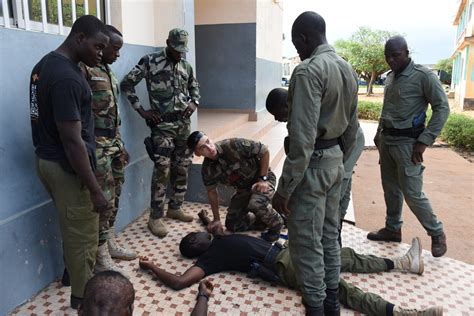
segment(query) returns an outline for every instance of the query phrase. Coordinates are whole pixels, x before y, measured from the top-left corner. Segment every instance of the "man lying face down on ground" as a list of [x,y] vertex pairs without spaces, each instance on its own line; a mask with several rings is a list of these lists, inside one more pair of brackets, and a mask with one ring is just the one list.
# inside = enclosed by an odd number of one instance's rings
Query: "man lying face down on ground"
[[[188,258],[198,258],[195,264],[181,275],[170,273],[160,268],[146,257],[141,257],[139,261],[140,267],[154,274],[161,282],[175,290],[180,290],[198,282],[207,276],[224,271],[238,271],[247,273],[251,277],[259,277],[265,280],[292,288],[296,286],[295,274],[289,255],[289,249],[283,247],[278,243],[273,244],[262,239],[240,234],[223,235],[222,229],[214,230],[212,235],[206,232],[191,232],[182,239],[179,247],[182,255]],[[341,248],[341,263],[343,272],[371,273],[396,270],[419,274],[423,274],[423,263],[421,255],[422,247],[418,238],[414,238],[410,249],[404,256],[392,259],[375,257],[370,255],[360,255],[350,248]],[[426,310],[408,310],[395,305],[372,293],[367,293],[341,279],[339,297],[340,302],[349,308],[368,315],[442,315],[442,307],[432,307]],[[205,225],[210,221],[205,214],[199,214]]]

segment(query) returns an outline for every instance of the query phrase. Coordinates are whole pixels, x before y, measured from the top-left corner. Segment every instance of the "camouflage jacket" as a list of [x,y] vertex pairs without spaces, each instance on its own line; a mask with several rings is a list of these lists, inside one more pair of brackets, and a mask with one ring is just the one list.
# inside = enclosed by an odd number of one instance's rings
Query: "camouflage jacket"
[[[140,102],[135,90],[135,86],[145,77],[149,97],[150,107],[162,114],[172,113],[178,111],[183,111],[187,108],[189,100],[198,101],[200,98],[199,89],[199,85],[194,76],[192,66],[184,59],[175,64],[166,54],[166,48],[161,51],[143,56],[138,63],[124,78],[121,83],[121,88],[130,103],[135,110],[141,106]],[[158,125],[162,128],[174,124],[163,122]],[[187,123],[189,124],[189,119],[186,119]]]
[[208,158],[204,159],[201,170],[203,182],[208,190],[216,187],[219,183],[224,185],[231,186],[237,189],[250,189],[257,179],[260,171],[260,161],[263,156],[268,150],[266,146],[262,143],[246,139],[238,138],[232,138],[216,142],[215,146],[218,154],[217,160],[213,160]]
[[[86,78],[91,88],[92,94],[92,106],[94,117],[95,128],[105,130],[115,130],[117,133],[115,139],[120,139],[120,135],[118,131],[121,122],[119,117],[118,98],[119,92],[117,79],[111,69],[108,65],[99,65],[95,67],[89,67],[82,63],[79,64],[79,65]],[[113,146],[116,142],[114,138],[102,136],[96,136],[96,147],[106,147]]]

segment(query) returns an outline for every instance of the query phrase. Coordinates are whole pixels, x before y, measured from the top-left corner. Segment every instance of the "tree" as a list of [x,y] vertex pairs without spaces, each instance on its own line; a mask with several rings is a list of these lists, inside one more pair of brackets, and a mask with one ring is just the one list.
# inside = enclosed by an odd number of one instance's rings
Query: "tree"
[[435,66],[435,70],[436,69],[440,71],[439,76],[440,80],[444,83],[449,84],[451,83],[452,74],[453,62],[450,58],[446,58],[446,59],[439,60]]
[[350,38],[349,40],[337,40],[334,45],[338,53],[349,62],[360,77],[368,82],[367,91],[367,95],[373,94],[373,86],[374,82],[380,75],[389,70],[389,65],[385,62],[384,53],[384,47],[385,43],[388,39],[397,34],[392,32],[379,30],[372,30],[368,27],[360,27]]

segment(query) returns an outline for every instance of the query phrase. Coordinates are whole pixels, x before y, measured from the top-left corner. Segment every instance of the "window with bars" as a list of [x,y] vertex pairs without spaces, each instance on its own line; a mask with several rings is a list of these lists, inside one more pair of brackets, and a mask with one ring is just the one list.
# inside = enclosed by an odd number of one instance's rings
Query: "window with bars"
[[42,31],[47,33],[62,34],[67,34],[74,21],[82,15],[89,14],[96,16],[106,23],[110,23],[109,11],[110,13],[110,0],[1,0],[0,11],[0,27],[13,28],[18,28],[27,30]]

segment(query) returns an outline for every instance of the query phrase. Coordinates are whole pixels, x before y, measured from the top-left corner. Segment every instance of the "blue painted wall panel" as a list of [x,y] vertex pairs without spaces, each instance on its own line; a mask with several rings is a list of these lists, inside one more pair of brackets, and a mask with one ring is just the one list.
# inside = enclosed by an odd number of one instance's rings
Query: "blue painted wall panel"
[[195,25],[196,45],[196,56],[197,78],[201,87],[201,108],[235,109],[255,110],[256,66],[256,23],[242,23],[236,24]]
[[256,111],[258,112],[265,109],[265,104],[266,98],[268,94],[272,89],[276,88],[281,87],[282,68],[281,63],[259,58],[257,58],[256,65]]
[[[0,77],[2,92],[0,103],[0,238],[1,245],[0,256],[0,285],[16,284],[12,289],[4,286],[0,289],[0,315],[4,314],[33,295],[62,273],[62,252],[55,208],[36,175],[34,149],[32,145],[29,117],[29,77],[32,68],[41,57],[58,46],[66,37],[55,35],[0,28]],[[149,132],[143,121],[121,96],[119,107],[122,119],[122,136],[131,157],[131,163],[126,169],[124,189],[117,222],[117,228],[122,228],[141,214],[149,206],[152,165],[144,150],[143,140]],[[120,80],[143,55],[156,50],[152,47],[125,44],[121,52],[122,56],[112,67]],[[145,85],[143,81],[136,87],[142,102],[147,107],[148,101]]]

